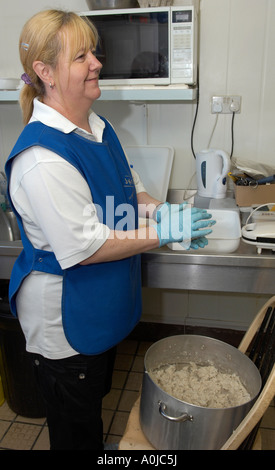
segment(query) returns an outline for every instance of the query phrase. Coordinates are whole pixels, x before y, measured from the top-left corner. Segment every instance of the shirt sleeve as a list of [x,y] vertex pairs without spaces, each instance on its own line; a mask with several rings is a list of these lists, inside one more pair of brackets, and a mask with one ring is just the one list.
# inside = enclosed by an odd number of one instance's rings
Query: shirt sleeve
[[131,170],[133,178],[134,183],[136,188],[136,192],[138,193],[142,192],[146,192],[146,190],[142,182],[138,173],[132,168],[131,169]]
[[108,227],[100,223],[97,214],[89,186],[78,170],[58,155],[44,148],[38,147],[32,147],[15,159],[12,169],[11,185],[11,196],[14,204],[22,218],[26,233],[35,248],[53,251],[62,268],[65,269],[77,264],[91,256],[103,245],[111,233]]
[[146,192],[146,190],[141,180],[139,175],[132,167],[132,165],[130,165],[128,157],[125,151],[124,152],[131,170],[132,175],[136,190],[137,193],[144,192]]

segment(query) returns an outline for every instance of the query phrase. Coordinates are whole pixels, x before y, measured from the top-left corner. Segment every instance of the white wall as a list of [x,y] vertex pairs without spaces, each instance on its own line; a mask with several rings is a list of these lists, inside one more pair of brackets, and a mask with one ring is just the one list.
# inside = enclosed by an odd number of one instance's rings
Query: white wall
[[[242,158],[247,158],[272,164],[274,157],[275,94],[274,90],[275,74],[275,65],[273,47],[275,40],[275,2],[271,0],[200,0],[200,102],[194,142],[195,151],[207,147],[216,117],[210,113],[210,99],[213,94],[237,94],[242,96],[242,113],[235,118],[235,155]],[[154,144],[173,145],[176,151],[175,165],[170,184],[171,189],[186,188],[195,170],[194,161],[190,147],[190,138],[195,109],[195,103],[158,103],[138,105],[125,102],[107,103],[99,102],[93,107],[99,112],[111,118],[124,144]],[[0,77],[20,77],[22,70],[18,54],[18,38],[23,25],[28,18],[37,11],[53,6],[80,11],[87,10],[86,0],[61,0],[53,2],[42,0],[15,0],[8,2],[0,0]],[[0,108],[0,127],[3,139],[0,160],[0,167],[2,167],[20,129],[21,121],[17,106],[2,104]],[[220,115],[211,145],[230,151],[231,145],[231,115]],[[145,115],[149,118],[146,124]]]
[[[200,0],[200,101],[198,117],[194,137],[195,152],[207,147],[215,122],[216,116],[210,113],[210,97],[216,94],[242,95],[242,111],[235,118],[235,147],[234,156],[273,164],[274,159],[275,91],[274,93],[275,66],[273,46],[275,42],[275,2],[271,0]],[[147,104],[148,122],[147,137],[140,122],[144,117],[145,110],[138,106],[121,103],[111,109],[109,105],[97,103],[97,109],[108,114],[120,131],[121,139],[128,143],[143,143],[154,144],[173,145],[177,153],[170,184],[172,189],[187,188],[191,178],[195,171],[195,166],[190,147],[190,135],[195,112],[195,105],[188,103]],[[220,115],[212,141],[212,146],[231,152],[231,115]],[[193,187],[196,187],[196,182],[193,178]]]
[[[235,119],[235,156],[264,162],[272,165],[274,160],[275,134],[275,94],[274,90],[275,76],[274,46],[275,42],[275,0],[200,0],[200,102],[197,123],[194,136],[194,146],[196,151],[206,148],[215,122],[215,116],[210,113],[210,100],[212,95],[219,94],[242,95],[242,111]],[[194,103],[164,103],[138,104],[123,102],[108,103],[96,102],[94,109],[111,120],[116,128],[123,144],[139,145],[144,144],[174,146],[176,154],[170,185],[173,189],[187,188],[195,171],[195,166],[190,145],[191,131],[196,107]],[[185,292],[159,291],[146,290],[144,294],[145,300],[145,318],[167,321],[214,324],[241,328],[247,325],[264,299],[257,296],[250,297],[235,295],[190,294]],[[17,48],[18,38],[23,25],[28,18],[37,11],[50,7],[60,7],[69,10],[82,11],[87,10],[86,0],[61,0],[57,1],[33,0],[12,0],[8,2],[0,0],[0,77],[20,77],[22,71],[18,56]],[[0,104],[0,169],[2,169],[5,161],[22,127],[20,111],[18,104]],[[231,116],[220,115],[211,145],[231,152]],[[190,187],[197,187],[194,177]],[[220,305],[217,309],[217,298]]]

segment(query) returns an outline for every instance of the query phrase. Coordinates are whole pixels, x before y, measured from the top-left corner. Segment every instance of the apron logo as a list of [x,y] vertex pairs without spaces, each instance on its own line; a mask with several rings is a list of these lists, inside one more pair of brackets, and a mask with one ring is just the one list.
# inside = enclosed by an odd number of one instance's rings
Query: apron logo
[[133,187],[134,185],[133,178],[131,176],[127,175],[124,178],[124,186],[129,187]]

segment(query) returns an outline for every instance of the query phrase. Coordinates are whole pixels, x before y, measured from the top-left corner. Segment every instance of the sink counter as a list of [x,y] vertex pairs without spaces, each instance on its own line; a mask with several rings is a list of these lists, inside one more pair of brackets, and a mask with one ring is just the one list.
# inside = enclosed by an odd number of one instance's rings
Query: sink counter
[[192,290],[222,292],[248,293],[261,294],[275,294],[275,287],[274,283],[275,275],[275,254],[270,250],[263,250],[261,254],[257,254],[256,247],[246,244],[241,241],[237,251],[230,254],[203,253],[203,249],[199,253],[194,251],[190,252],[172,251],[166,247],[156,250],[148,252],[142,255],[142,274],[143,286],[157,288]]
[[[191,252],[173,251],[165,247],[142,254],[142,278],[143,286],[154,288],[228,292],[262,294],[275,295],[275,254],[270,250],[263,250],[261,254],[257,254],[256,247],[241,242],[237,252],[229,254],[215,254],[192,251]],[[13,265],[22,248],[21,240],[14,242],[0,242],[0,279],[9,279]]]
[[12,255],[17,257],[20,253],[22,250],[22,241],[20,240],[16,240],[18,241],[0,241],[0,256]]

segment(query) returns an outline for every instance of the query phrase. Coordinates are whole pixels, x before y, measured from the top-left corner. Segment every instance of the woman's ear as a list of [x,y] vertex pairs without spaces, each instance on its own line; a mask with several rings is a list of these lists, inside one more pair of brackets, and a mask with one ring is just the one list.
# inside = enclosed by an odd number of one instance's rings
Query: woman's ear
[[44,84],[48,84],[53,80],[51,67],[47,65],[46,65],[41,61],[34,61],[33,64],[33,69],[34,71]]

